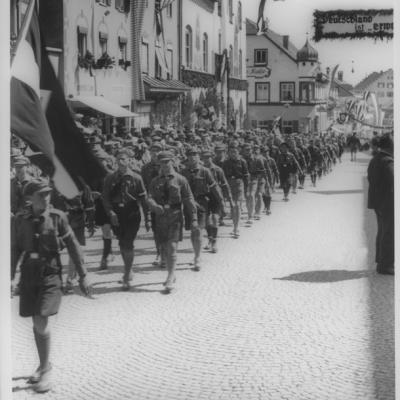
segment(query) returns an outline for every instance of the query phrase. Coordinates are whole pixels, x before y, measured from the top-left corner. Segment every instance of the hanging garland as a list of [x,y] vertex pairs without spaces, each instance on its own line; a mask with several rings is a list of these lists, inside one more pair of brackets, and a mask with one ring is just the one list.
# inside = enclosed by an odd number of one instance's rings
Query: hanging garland
[[355,121],[367,126],[378,129],[393,129],[393,126],[378,126],[370,124],[367,123],[358,119],[351,114],[349,114],[349,117]]
[[229,78],[229,90],[246,91],[248,87],[248,82],[245,80],[237,79],[233,78]]
[[[350,10],[314,11],[313,15],[314,19],[313,27],[315,28],[315,33],[312,39],[316,42],[318,42],[322,39],[327,39],[331,40],[340,39],[348,39],[352,40],[357,39],[372,38],[376,40],[382,40],[385,38],[388,40],[393,38],[393,33],[382,30],[377,30],[374,32],[370,32],[363,30],[359,30],[355,32],[348,32],[340,33],[332,31],[333,32],[323,32],[324,25],[329,21],[331,23],[339,23],[343,24],[348,23],[359,24],[363,24],[365,17],[370,17],[368,23],[372,23],[372,18],[378,16],[389,16],[393,15],[393,9],[378,9],[380,10],[371,9],[369,10]],[[390,24],[392,28],[393,30],[393,24]]]
[[194,71],[184,70],[183,73],[183,79],[182,79],[185,84],[191,87],[198,88],[204,88],[206,89],[215,87],[214,86],[214,76],[212,75],[202,73]]

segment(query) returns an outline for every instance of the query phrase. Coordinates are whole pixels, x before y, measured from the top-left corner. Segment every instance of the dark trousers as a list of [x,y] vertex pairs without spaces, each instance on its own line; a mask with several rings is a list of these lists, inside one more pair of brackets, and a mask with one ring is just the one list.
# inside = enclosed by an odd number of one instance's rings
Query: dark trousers
[[383,270],[394,267],[394,205],[387,207],[383,207],[379,209],[374,209],[377,217],[378,229],[376,240],[376,256],[375,260],[377,264],[377,270]]

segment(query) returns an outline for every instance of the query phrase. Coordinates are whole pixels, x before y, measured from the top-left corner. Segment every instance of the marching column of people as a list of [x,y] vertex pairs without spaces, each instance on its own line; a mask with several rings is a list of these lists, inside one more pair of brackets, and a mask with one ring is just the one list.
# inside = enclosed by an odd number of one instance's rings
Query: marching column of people
[[[153,264],[166,269],[165,292],[170,293],[176,290],[178,243],[183,240],[183,228],[189,231],[194,254],[194,270],[199,271],[206,266],[202,254],[204,249],[217,254],[218,227],[225,225],[224,219],[232,219],[233,230],[231,234],[235,239],[239,239],[242,216],[242,202],[246,204],[248,226],[261,219],[262,213],[270,216],[272,196],[279,184],[284,194],[283,202],[289,201],[290,188],[295,195],[297,187],[304,190],[306,175],[310,176],[311,186],[316,187],[317,181],[330,172],[342,156],[346,146],[350,147],[352,162],[361,143],[355,135],[349,138],[328,133],[324,135],[296,134],[279,137],[262,130],[239,131],[235,133],[224,129],[197,130],[149,129],[140,133],[135,129],[129,131],[120,125],[115,125],[115,134],[101,135],[99,128],[86,137],[87,144],[103,168],[103,176],[94,182],[89,182],[75,199],[66,199],[52,187],[51,179],[24,154],[26,145],[17,138],[12,137],[11,156],[11,223],[12,227],[11,270],[12,291],[14,295],[20,294],[20,316],[33,318],[34,336],[41,364],[31,378],[38,392],[48,391],[51,386],[50,341],[48,317],[58,312],[62,293],[72,292],[75,276],[79,275],[79,287],[85,295],[91,294],[92,288],[85,268],[82,248],[85,244],[85,228],[91,237],[97,227],[101,227],[103,240],[103,253],[99,269],[106,270],[113,259],[112,238],[116,237],[123,262],[122,290],[128,291],[134,278],[132,270],[135,253],[134,243],[144,216],[144,224],[147,232],[152,230],[157,255]],[[378,222],[377,253],[377,269],[379,273],[394,274],[393,181],[393,138],[372,142],[374,158],[369,168],[370,192],[369,207],[375,210]],[[70,256],[65,285],[62,281],[60,253],[65,246]],[[18,266],[21,272],[20,284],[14,283]],[[203,229],[207,232],[208,244],[203,248]],[[380,202],[377,192],[385,190],[385,198]],[[229,203],[230,215],[224,206]]]

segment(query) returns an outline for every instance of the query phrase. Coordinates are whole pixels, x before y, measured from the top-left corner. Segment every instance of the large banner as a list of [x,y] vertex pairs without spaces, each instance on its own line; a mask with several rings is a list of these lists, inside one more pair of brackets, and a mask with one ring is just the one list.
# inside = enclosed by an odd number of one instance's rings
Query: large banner
[[393,9],[383,9],[379,10],[350,10],[314,11],[314,22],[315,34],[313,38],[316,43],[323,39],[355,39],[370,38],[383,40],[385,38],[392,39],[394,31],[393,16]]

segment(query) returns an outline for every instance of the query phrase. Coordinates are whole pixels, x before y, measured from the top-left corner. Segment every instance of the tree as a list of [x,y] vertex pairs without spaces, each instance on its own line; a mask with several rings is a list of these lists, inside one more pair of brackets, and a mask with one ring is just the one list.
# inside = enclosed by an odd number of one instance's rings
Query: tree
[[179,105],[177,100],[166,97],[154,104],[152,111],[150,114],[150,125],[153,126],[156,124],[167,126],[178,126],[180,118],[179,117]]
[[194,110],[193,100],[191,92],[190,92],[188,93],[187,93],[183,103],[182,111],[181,124],[184,126],[192,127],[192,114]]
[[239,110],[239,128],[242,129],[243,127],[244,117],[244,113],[242,99],[240,99]]

